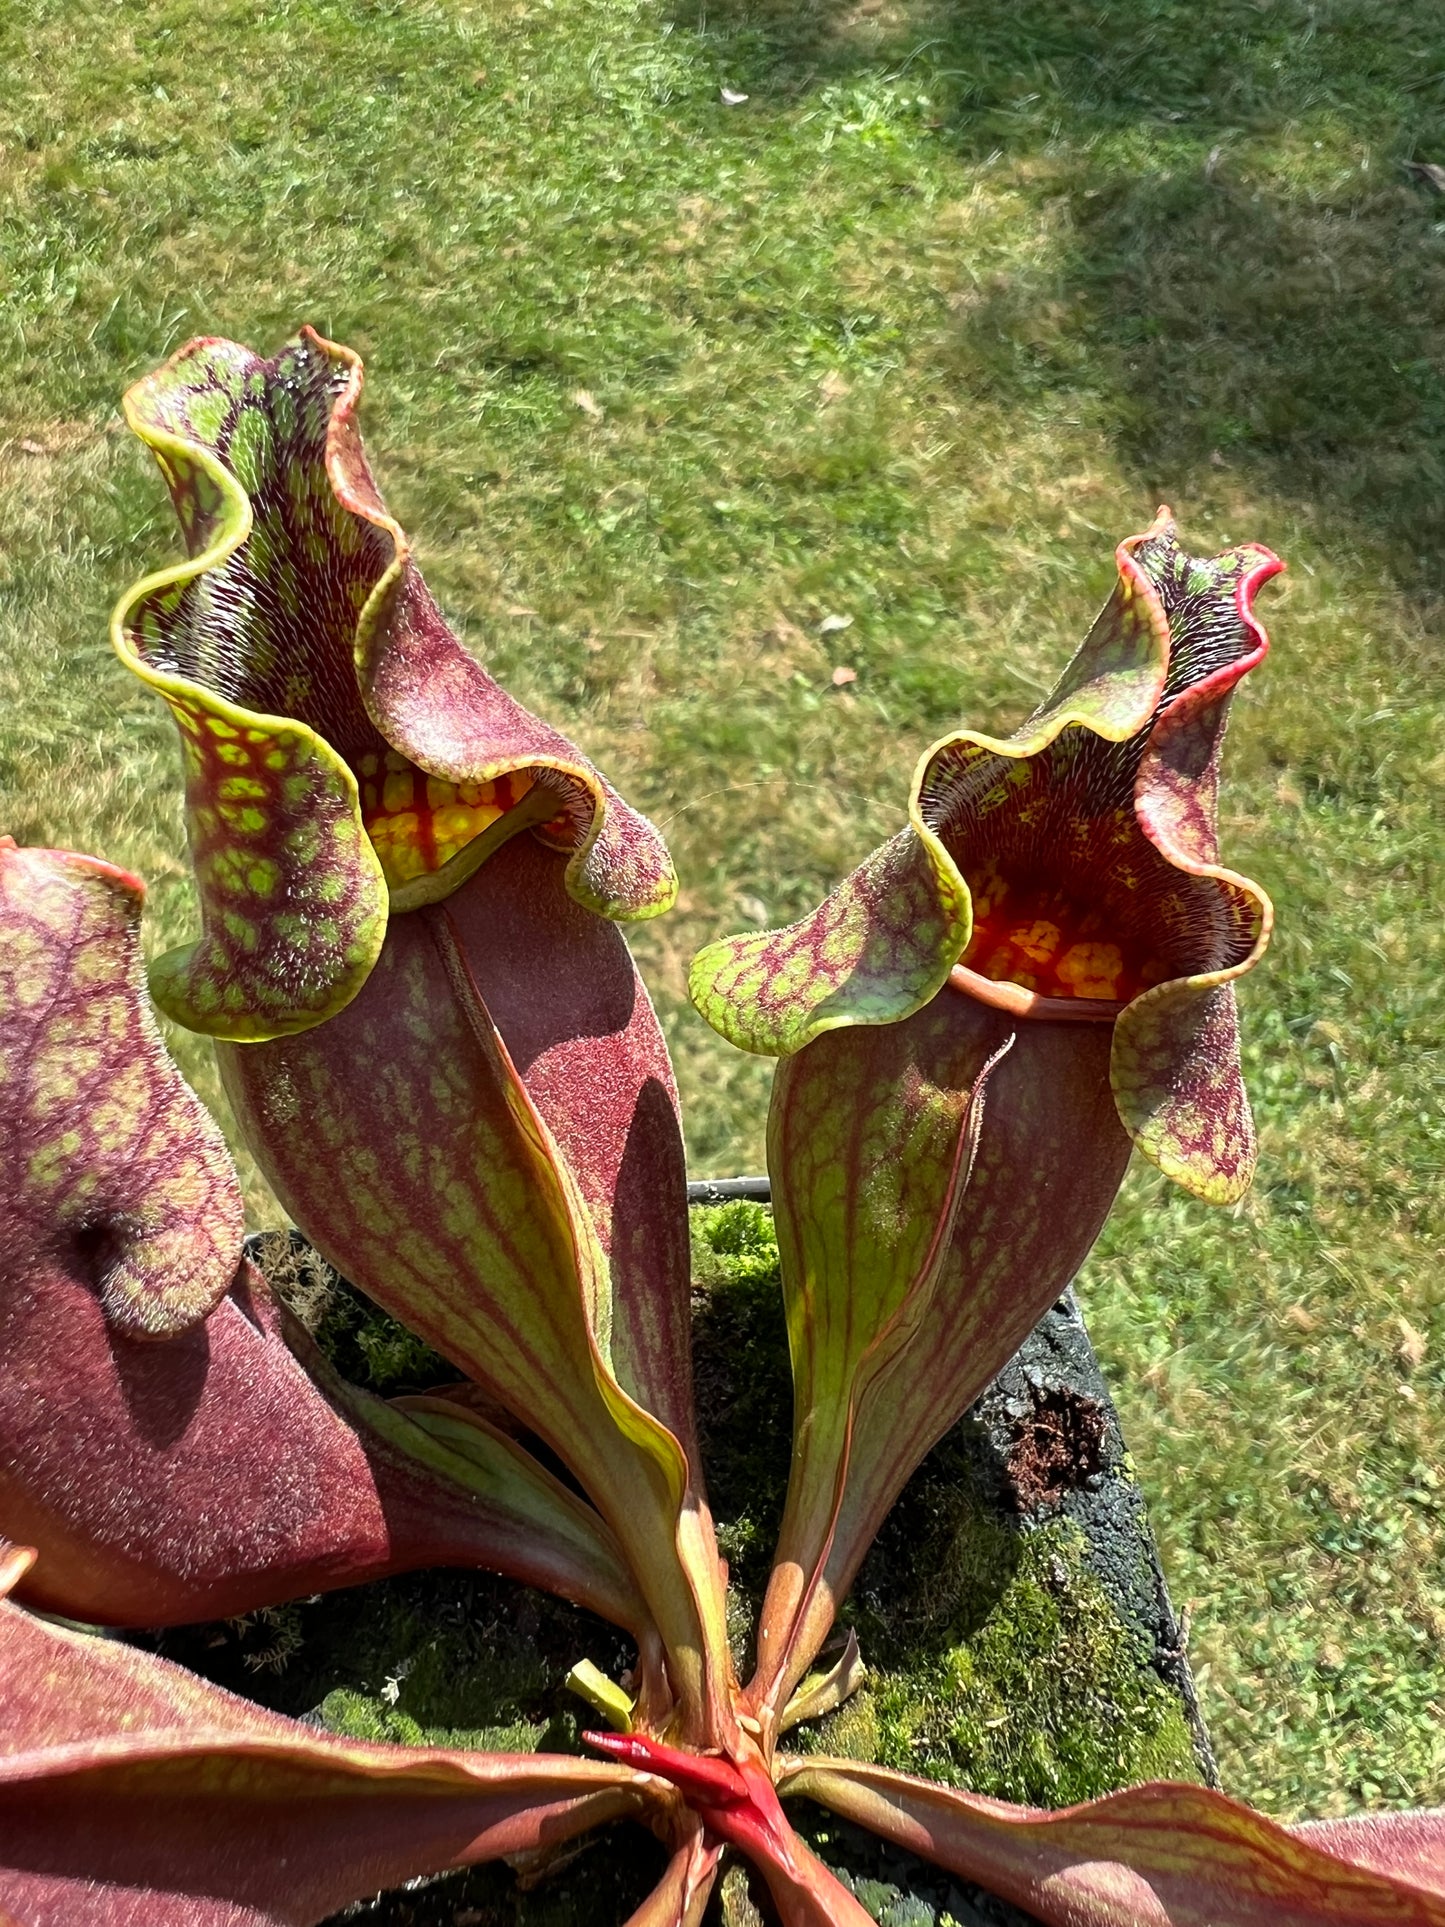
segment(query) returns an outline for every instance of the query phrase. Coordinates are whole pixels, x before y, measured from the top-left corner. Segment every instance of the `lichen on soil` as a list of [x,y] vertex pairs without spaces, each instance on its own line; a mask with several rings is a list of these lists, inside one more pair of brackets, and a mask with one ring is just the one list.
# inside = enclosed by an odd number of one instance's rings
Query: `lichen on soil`
[[[1213,1776],[1176,1630],[1115,1419],[1072,1302],[1064,1302],[960,1424],[928,1456],[885,1524],[844,1610],[870,1670],[864,1687],[832,1716],[788,1735],[790,1747],[876,1761],[1013,1801],[1057,1807],[1145,1778]],[[350,1737],[506,1751],[581,1751],[580,1732],[592,1716],[561,1687],[569,1666],[586,1656],[615,1678],[630,1662],[627,1638],[603,1622],[511,1582],[475,1573],[423,1572],[230,1622],[144,1636],[155,1649],[264,1704]],[[783,1505],[790,1446],[791,1389],[775,1240],[767,1207],[736,1202],[694,1211],[695,1373],[708,1483],[733,1584],[732,1636],[743,1672]],[[528,1890],[505,1867],[478,1868],[349,1909],[344,1919],[384,1927],[616,1927],[641,1901],[661,1870],[661,1850],[640,1828],[584,1840],[574,1858]],[[300,1241],[269,1233],[256,1255],[342,1374],[386,1396],[455,1381],[456,1371],[332,1274]],[[1018,1927],[1024,1916],[824,1814],[799,1806],[794,1818],[884,1927]],[[708,1918],[741,1927],[769,1918],[755,1884],[732,1879]]]

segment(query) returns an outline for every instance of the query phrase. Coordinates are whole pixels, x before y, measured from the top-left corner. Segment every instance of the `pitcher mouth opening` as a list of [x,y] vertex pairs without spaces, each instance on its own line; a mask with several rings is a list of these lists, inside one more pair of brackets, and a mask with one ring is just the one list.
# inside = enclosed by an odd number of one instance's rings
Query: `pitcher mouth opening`
[[953,989],[1017,1017],[1074,1022],[1111,1022],[1125,1006],[1144,991],[1178,973],[1150,947],[1128,931],[1128,908],[1104,900],[1083,904],[1068,889],[1045,875],[1021,874],[990,859],[968,877],[974,905],[973,935],[949,978]]
[[991,979],[959,964],[954,967],[949,977],[949,987],[987,1005],[1018,1018],[1079,1023],[1113,1022],[1126,1005],[1125,1000],[1113,1000],[1044,996],[1009,981]]

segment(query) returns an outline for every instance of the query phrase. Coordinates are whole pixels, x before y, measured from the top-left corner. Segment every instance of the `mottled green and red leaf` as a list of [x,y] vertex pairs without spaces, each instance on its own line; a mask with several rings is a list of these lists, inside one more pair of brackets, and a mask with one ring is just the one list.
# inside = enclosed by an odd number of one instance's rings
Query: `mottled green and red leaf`
[[[333,1739],[256,1708],[142,1651],[40,1621],[7,1602],[0,1607],[0,1906],[31,1927],[309,1927],[350,1902],[420,1875],[562,1843],[590,1828],[646,1809],[649,1784],[624,1766],[543,1755],[490,1755],[370,1745]],[[12,1584],[28,1556],[10,1549],[3,1577]]]
[[1055,1813],[1017,1807],[873,1766],[815,1757],[781,1762],[783,1791],[811,1799],[977,1884],[1055,1927],[1442,1927],[1445,1915],[1445,1813],[1399,1816],[1397,1824],[1284,1827],[1211,1789],[1174,1783],[1145,1784]]
[[126,396],[127,419],[158,458],[180,518],[190,560],[137,583],[116,609],[112,637],[123,662],[167,699],[181,728],[187,768],[188,823],[203,908],[201,942],[157,961],[153,981],[162,1006],[191,1027],[236,1040],[275,1036],[322,1021],[352,997],[374,962],[392,912],[447,895],[509,834],[535,828],[562,852],[569,890],[592,911],[618,918],[652,916],[670,904],[676,887],[663,843],[569,742],[505,694],[449,631],[425,588],[403,531],[385,509],[366,464],[356,423],[362,368],[356,355],[305,329],[269,361],[230,341],[195,340]]
[[137,879],[74,853],[23,849],[0,842],[0,1163],[10,1177],[0,1202],[0,1529],[43,1550],[35,1598],[53,1610],[103,1623],[152,1624],[235,1613],[418,1566],[459,1563],[501,1569],[585,1603],[641,1633],[649,1622],[612,1537],[594,1512],[513,1442],[481,1435],[464,1455],[449,1450],[410,1417],[340,1382],[242,1259],[240,1190],[220,1136],[165,1054],[144,996],[138,931],[144,890]]
[[134,1339],[182,1332],[205,1317],[226,1292],[240,1260],[244,1228],[239,1186],[221,1135],[167,1056],[145,997],[139,928],[145,889],[140,880],[108,864],[69,852],[24,848],[0,837],[0,1133],[6,1182],[0,1190],[0,1267],[42,1264],[91,1280],[111,1328]]
[[795,1382],[794,1455],[785,1517],[761,1627],[754,1703],[778,1714],[822,1644],[867,1547],[912,1470],[987,1384],[1074,1275],[1103,1223],[1128,1160],[1129,1141],[1117,1123],[1108,1081],[1109,1037],[1101,1026],[1015,1021],[971,999],[947,993],[898,1025],[834,1031],[778,1067],[769,1129],[769,1157]]
[[676,1437],[621,1386],[615,1366],[618,1328],[610,1271],[579,1188],[491,1020],[448,907],[430,905],[396,921],[373,975],[348,1008],[323,1027],[263,1044],[221,1047],[221,1072],[238,1118],[282,1204],[333,1265],[476,1381],[559,1455],[607,1520],[642,1588],[695,1714],[712,1694],[710,1717],[725,1718],[726,1641],[720,1572],[694,1467]]

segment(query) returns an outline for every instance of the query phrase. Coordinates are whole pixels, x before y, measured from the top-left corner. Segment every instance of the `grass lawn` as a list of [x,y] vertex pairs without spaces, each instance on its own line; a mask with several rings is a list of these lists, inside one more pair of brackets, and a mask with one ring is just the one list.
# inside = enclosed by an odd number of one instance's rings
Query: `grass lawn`
[[[307,0],[8,0],[0,4],[0,771],[0,831],[100,851],[150,879],[156,947],[191,929],[170,720],[108,656],[105,613],[127,581],[178,550],[160,480],[115,419],[118,392],[192,333],[227,333],[269,350],[304,319],[368,355],[370,452],[444,607],[513,691],[575,735],[667,832],[684,881],[679,909],[637,938],[679,1059],[697,1174],[759,1169],[768,1066],[730,1052],[685,1005],[685,962],[713,934],[794,916],[897,824],[917,751],[957,721],[1006,731],[1048,685],[1111,583],[1113,545],[1169,499],[1197,549],[1262,539],[1292,565],[1262,601],[1276,651],[1236,703],[1226,807],[1227,855],[1275,895],[1281,934],[1242,1000],[1264,1159],[1253,1196],[1216,1214],[1137,1169],[1083,1284],[1148,1490],[1229,1785],[1278,1814],[1445,1799],[1445,1271],[1441,1265],[1441,650],[1445,637],[1445,207],[1400,162],[1445,159],[1445,22],[1438,0]],[[203,1051],[182,1039],[184,1063],[214,1099]]]

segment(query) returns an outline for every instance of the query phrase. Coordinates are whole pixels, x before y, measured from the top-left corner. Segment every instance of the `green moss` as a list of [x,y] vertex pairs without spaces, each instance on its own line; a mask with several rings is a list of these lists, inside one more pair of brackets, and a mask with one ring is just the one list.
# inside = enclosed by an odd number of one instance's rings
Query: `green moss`
[[[1088,1562],[1086,1542],[1071,1521],[1059,1520],[1023,1534],[987,1523],[973,1511],[960,1535],[959,1562],[966,1570],[941,1573],[940,1591],[955,1601],[954,1631],[925,1635],[912,1655],[877,1667],[865,1691],[812,1729],[793,1736],[799,1751],[841,1752],[1016,1801],[1058,1807],[1121,1785],[1155,1777],[1198,1779],[1199,1773],[1180,1699],[1153,1671],[1146,1641],[1122,1621]],[[991,1583],[992,1604],[980,1621],[974,1611],[980,1583]],[[897,1630],[874,1624],[883,1650],[898,1653]]]
[[779,1257],[771,1209],[748,1200],[737,1200],[718,1206],[696,1208],[692,1214],[695,1275],[700,1285],[763,1283],[773,1292],[777,1288]]
[[[329,1729],[353,1738],[507,1751],[580,1751],[586,1711],[563,1686],[567,1669],[584,1653],[616,1678],[634,1658],[630,1643],[615,1629],[559,1601],[482,1573],[432,1571],[412,1574],[287,1606],[283,1624],[273,1612],[210,1626],[174,1628],[146,1638],[156,1649],[218,1683],[292,1717],[318,1717]],[[279,1664],[270,1657],[285,1645]]]
[[471,1728],[424,1726],[405,1711],[381,1698],[342,1688],[331,1691],[318,1709],[326,1728],[339,1736],[370,1741],[384,1741],[408,1746],[437,1745],[476,1751],[525,1752],[537,1751],[547,1725],[518,1720],[509,1724]]
[[740,1664],[749,1658],[753,1626],[781,1520],[791,1448],[792,1386],[779,1278],[779,1258],[770,1210],[755,1203],[739,1201],[692,1211],[697,1407],[709,1488],[735,1593],[730,1603],[730,1628]]
[[264,1234],[264,1266],[271,1284],[312,1335],[338,1372],[349,1381],[387,1397],[415,1393],[456,1381],[463,1375],[403,1325],[342,1279],[304,1243],[281,1231]]
[[787,1743],[791,1749],[800,1752],[814,1751],[848,1759],[875,1762],[882,1758],[884,1732],[880,1724],[878,1698],[871,1684],[865,1684],[835,1712],[814,1724],[794,1729]]

